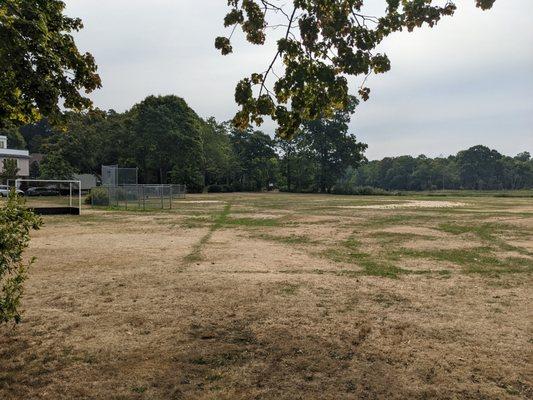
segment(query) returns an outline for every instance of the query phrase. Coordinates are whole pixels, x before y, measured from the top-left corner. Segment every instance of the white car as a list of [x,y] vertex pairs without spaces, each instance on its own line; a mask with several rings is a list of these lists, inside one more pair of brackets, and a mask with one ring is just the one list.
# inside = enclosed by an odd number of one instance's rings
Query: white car
[[[9,186],[5,185],[0,185],[0,197],[6,197],[8,196],[11,189]],[[23,197],[24,193],[22,190],[16,189],[17,194]]]

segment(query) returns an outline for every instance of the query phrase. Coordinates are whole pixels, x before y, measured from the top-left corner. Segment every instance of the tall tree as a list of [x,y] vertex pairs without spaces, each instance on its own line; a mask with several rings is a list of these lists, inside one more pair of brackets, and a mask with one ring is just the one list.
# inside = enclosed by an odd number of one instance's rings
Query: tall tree
[[67,17],[63,14],[65,6],[64,1],[54,0],[1,0],[0,5],[0,126],[9,122],[26,123],[38,120],[41,116],[58,117],[61,113],[61,105],[67,109],[82,110],[91,106],[91,101],[79,93],[81,89],[90,92],[100,87],[101,82],[94,59],[89,53],[81,54],[76,46],[71,32],[79,31],[83,26],[80,19]]
[[203,130],[202,143],[203,141],[204,179],[206,185],[217,184],[229,184],[232,177],[234,176],[238,161],[235,156],[229,135],[229,129],[228,124],[218,124],[214,118],[207,119],[207,129]]
[[166,183],[168,178],[171,174],[176,183],[184,183],[197,190],[203,186],[203,157],[202,138],[204,130],[208,128],[203,120],[188,106],[184,100],[176,96],[150,96],[135,106],[127,113],[126,118],[130,120],[125,128],[131,133],[129,143],[125,144],[130,150],[131,157],[140,168],[143,179],[147,182],[153,182]]
[[17,160],[15,159],[3,159],[3,162],[2,171],[0,174],[0,180],[1,180],[6,183],[10,180],[12,180],[16,179],[20,170],[19,169],[17,165]]
[[9,148],[16,149],[24,149],[27,147],[26,142],[19,128],[19,127],[9,123],[5,124],[3,129],[0,128],[0,135],[7,137],[8,141]]
[[336,112],[332,118],[308,122],[304,123],[302,131],[297,138],[300,143],[300,147],[309,153],[313,155],[314,159],[317,164],[316,179],[317,186],[321,192],[329,192],[340,177],[349,166],[357,167],[364,158],[364,151],[368,148],[366,144],[357,142],[356,137],[348,132],[349,128],[350,116],[355,106],[356,100],[352,98],[351,106],[348,109]]
[[[80,89],[90,92],[101,86],[101,82],[94,59],[89,53],[82,54],[78,51],[71,33],[82,28],[81,19],[67,17],[63,14],[65,6],[64,2],[57,0],[1,0],[0,5],[0,128],[38,121],[42,116],[57,119],[61,114],[61,107],[78,111],[91,107],[91,101],[80,93]],[[22,285],[27,273],[28,265],[23,262],[22,254],[28,243],[30,229],[40,226],[40,220],[31,212],[27,210],[13,193],[8,202],[0,211],[0,301],[0,322],[20,321],[20,313],[18,309],[23,289]]]
[[499,189],[498,184],[503,171],[502,166],[498,161],[503,157],[497,150],[492,150],[485,146],[479,145],[470,148],[464,151],[459,152],[457,156],[459,170],[462,187],[468,189]]
[[285,184],[288,191],[291,192],[293,189],[295,170],[296,164],[295,166],[298,149],[298,142],[293,138],[287,140],[278,138],[276,141],[277,146],[281,151],[281,167],[284,172],[285,180]]
[[[442,6],[431,0],[387,0],[384,12],[381,16],[365,15],[365,0],[295,0],[291,1],[273,0],[227,0],[230,10],[224,20],[224,25],[233,31],[240,26],[248,41],[253,44],[261,45],[265,43],[268,28],[282,27],[285,34],[278,40],[276,54],[262,73],[255,73],[239,82],[235,92],[235,100],[241,108],[234,119],[235,126],[243,130],[252,122],[260,125],[266,115],[278,123],[278,136],[285,138],[294,136],[302,122],[330,118],[339,110],[348,109],[350,101],[347,76],[367,76],[371,73],[384,73],[390,69],[390,62],[387,56],[373,51],[390,34],[404,29],[411,31],[424,25],[432,27],[444,16],[451,16],[457,8],[450,0]],[[230,37],[216,37],[215,46],[225,56],[233,51]],[[476,5],[483,9],[491,8],[495,0],[476,0]],[[359,90],[360,97],[366,101],[371,91],[362,84]],[[282,66],[275,73],[278,61]],[[272,83],[272,76],[276,77]]]
[[69,180],[73,178],[73,174],[77,171],[70,163],[64,159],[60,153],[56,152],[51,152],[46,155],[43,160],[39,167],[40,179],[59,180]]
[[236,177],[242,186],[244,190],[251,191],[266,189],[277,181],[278,165],[278,158],[275,147],[275,142],[271,137],[260,131],[254,131],[250,129],[243,131],[234,128],[231,134],[230,138],[236,157],[239,162],[239,166],[240,174]]

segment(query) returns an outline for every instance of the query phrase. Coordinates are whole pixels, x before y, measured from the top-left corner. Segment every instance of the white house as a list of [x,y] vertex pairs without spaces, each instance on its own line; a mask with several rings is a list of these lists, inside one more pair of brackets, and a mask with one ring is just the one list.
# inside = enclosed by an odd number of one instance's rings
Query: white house
[[19,170],[18,175],[22,177],[29,177],[29,151],[23,150],[8,149],[8,142],[6,136],[0,136],[0,172],[4,171],[3,170],[3,163],[4,159],[15,159],[17,162],[17,166]]

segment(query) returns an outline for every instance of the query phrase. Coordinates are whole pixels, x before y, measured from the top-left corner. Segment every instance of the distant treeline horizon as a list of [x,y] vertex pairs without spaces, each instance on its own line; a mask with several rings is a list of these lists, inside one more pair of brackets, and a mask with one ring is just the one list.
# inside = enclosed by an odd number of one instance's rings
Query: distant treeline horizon
[[124,167],[138,167],[140,183],[173,183],[186,184],[191,192],[209,191],[214,192],[255,191],[278,189],[283,191],[312,193],[369,194],[372,188],[385,191],[467,190],[512,190],[533,188],[533,160],[528,150],[509,157],[485,146],[478,145],[446,157],[400,156],[369,161],[363,156],[368,146],[360,142],[348,130],[352,110],[340,112],[327,119],[305,123],[297,135],[290,140],[273,138],[258,129],[238,130],[228,123],[221,123],[212,118],[203,120],[178,96],[150,96],[123,113],[95,110],[82,114],[66,112],[63,125],[58,128],[51,127],[46,120],[20,127],[9,127],[0,131],[0,135],[7,135],[11,148],[26,148],[32,153],[42,153],[44,157],[41,163],[31,165],[31,177],[46,179],[67,179],[75,173],[99,174],[103,165],[118,164]]

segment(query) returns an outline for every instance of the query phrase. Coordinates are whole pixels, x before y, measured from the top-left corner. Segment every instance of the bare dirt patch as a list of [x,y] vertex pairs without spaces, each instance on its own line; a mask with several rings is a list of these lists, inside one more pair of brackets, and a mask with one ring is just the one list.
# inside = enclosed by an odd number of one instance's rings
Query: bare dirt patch
[[213,235],[204,255],[205,261],[197,264],[194,268],[200,270],[214,272],[218,269],[230,273],[273,273],[282,271],[294,273],[312,272],[318,270],[331,270],[336,271],[341,269],[341,265],[334,264],[318,257],[310,256],[306,250],[266,240],[247,238],[242,232],[233,230],[220,230]]
[[431,228],[417,226],[401,225],[393,226],[386,227],[380,230],[382,232],[397,234],[428,236],[438,237],[442,238],[443,237],[449,237],[449,235],[435,229]]
[[195,200],[193,201],[179,200],[178,205],[181,204],[215,204],[222,203],[222,201],[218,200]]
[[410,200],[405,202],[400,203],[384,204],[361,205],[347,206],[334,206],[338,208],[357,209],[366,209],[387,210],[407,208],[443,208],[462,207],[468,204],[460,202],[442,201],[419,201]]

